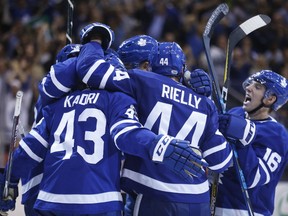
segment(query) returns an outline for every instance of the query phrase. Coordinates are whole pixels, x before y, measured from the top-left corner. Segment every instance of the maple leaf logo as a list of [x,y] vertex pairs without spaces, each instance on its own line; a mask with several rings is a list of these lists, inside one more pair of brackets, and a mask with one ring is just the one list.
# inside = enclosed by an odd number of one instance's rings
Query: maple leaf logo
[[137,44],[140,46],[146,46],[147,42],[146,43],[146,39],[141,38],[138,42]]

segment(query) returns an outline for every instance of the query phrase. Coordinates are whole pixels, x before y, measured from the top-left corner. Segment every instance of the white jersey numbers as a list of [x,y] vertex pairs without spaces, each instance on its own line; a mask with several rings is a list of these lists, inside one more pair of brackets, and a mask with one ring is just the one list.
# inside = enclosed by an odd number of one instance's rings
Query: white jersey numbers
[[[98,163],[103,157],[104,151],[104,142],[101,137],[105,134],[106,123],[106,119],[104,114],[101,110],[93,108],[87,108],[79,115],[78,122],[86,122],[90,118],[95,118],[96,120],[95,130],[91,131],[85,131],[84,138],[87,141],[91,141],[94,143],[93,150],[93,154],[87,154],[84,148],[78,145],[76,150],[83,158],[87,163],[94,164]],[[71,111],[63,114],[61,120],[57,129],[54,134],[54,142],[51,147],[51,153],[65,151],[65,156],[64,154],[63,160],[71,158],[73,152],[73,148],[75,144],[74,136],[75,130],[74,126],[75,116],[75,110]],[[63,139],[63,134],[65,139],[61,142],[61,138]]]
[[[195,129],[191,142],[192,147],[198,147],[200,138],[202,135],[204,131],[207,118],[207,115],[196,111],[192,111],[190,115],[184,123],[182,127],[175,136],[175,137],[179,139],[183,139],[187,140],[187,137],[191,131]],[[158,118],[160,118],[159,129],[158,134],[169,134],[169,128],[172,112],[173,105],[161,102],[157,102],[155,106],[153,108],[146,120],[144,127],[151,129],[156,122]]]
[[279,164],[281,161],[281,156],[276,152],[272,152],[272,151],[269,147],[268,149],[267,147],[266,152],[263,158],[266,162],[271,172],[273,172],[278,168]]
[[115,71],[115,75],[113,76],[113,80],[120,81],[124,79],[129,79],[130,78],[128,73],[123,71],[121,71],[117,69]]

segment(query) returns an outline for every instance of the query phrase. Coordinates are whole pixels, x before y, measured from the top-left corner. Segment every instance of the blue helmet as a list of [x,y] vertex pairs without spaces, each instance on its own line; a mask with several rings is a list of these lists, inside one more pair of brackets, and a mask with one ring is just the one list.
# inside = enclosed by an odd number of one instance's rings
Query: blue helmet
[[58,53],[56,57],[56,63],[65,61],[66,60],[69,58],[73,57],[78,56],[79,53],[82,45],[80,44],[68,44],[62,48]]
[[150,59],[151,52],[157,47],[157,40],[147,35],[136,35],[122,42],[117,51],[120,58],[122,60],[126,67],[131,68],[138,68],[141,63],[145,61],[149,61]]
[[122,71],[126,71],[126,69],[123,63],[120,59],[116,51],[112,50],[113,49],[108,49],[105,53],[104,60],[108,62],[112,65],[117,69],[118,69]]
[[84,27],[80,32],[80,38],[81,44],[85,44],[89,42],[93,36],[100,36],[102,41],[102,43],[101,45],[104,51],[110,48],[111,44],[114,42],[115,36],[113,31],[110,27],[110,26],[97,22],[95,22]]
[[287,102],[288,98],[288,82],[286,78],[270,70],[263,70],[261,71],[256,73],[252,75],[245,80],[242,85],[245,91],[246,86],[250,84],[253,81],[259,82],[260,84],[264,85],[266,89],[264,97],[266,98],[270,96],[271,95],[275,95],[277,99],[275,103],[271,106],[272,109],[276,111],[280,108]]
[[179,45],[177,43],[173,42],[162,42],[158,44],[158,50],[153,54],[152,59],[152,70],[153,72],[167,76],[178,76],[178,77],[182,76],[185,69],[185,55],[183,51]]

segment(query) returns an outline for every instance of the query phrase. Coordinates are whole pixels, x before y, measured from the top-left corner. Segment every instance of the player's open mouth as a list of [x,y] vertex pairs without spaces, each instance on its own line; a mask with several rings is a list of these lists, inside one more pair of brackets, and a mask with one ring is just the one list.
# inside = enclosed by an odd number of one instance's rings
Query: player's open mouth
[[251,100],[251,97],[249,95],[245,95],[244,104],[244,105],[248,104]]

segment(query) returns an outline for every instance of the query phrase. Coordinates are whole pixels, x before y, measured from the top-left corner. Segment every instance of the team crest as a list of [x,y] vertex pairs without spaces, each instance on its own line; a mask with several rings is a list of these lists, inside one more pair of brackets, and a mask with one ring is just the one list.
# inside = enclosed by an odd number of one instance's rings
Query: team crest
[[146,46],[147,44],[147,43],[146,39],[141,38],[138,42],[137,44],[140,46]]

